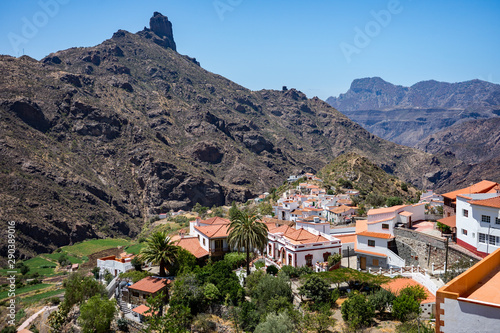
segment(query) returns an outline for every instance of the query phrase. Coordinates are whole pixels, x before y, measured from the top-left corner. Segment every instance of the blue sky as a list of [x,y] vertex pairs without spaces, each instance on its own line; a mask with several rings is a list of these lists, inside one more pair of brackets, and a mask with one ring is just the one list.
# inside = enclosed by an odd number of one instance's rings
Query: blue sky
[[412,0],[359,1],[335,0],[307,1],[289,0],[191,0],[163,1],[91,0],[42,0],[37,1],[1,1],[0,6],[0,53],[18,56],[24,54],[40,59],[52,52],[72,47],[97,45],[120,29],[136,32],[147,26],[154,11],[158,11],[167,16],[172,23],[178,52],[197,58],[205,69],[224,76],[252,90],[267,89],[280,89],[283,85],[299,89],[310,97],[317,96],[323,99],[346,91],[354,78],[378,76],[392,83],[408,86],[423,80],[434,79],[439,81],[456,82],[478,78],[500,84],[500,68],[498,60],[500,53],[500,1],[434,1]]

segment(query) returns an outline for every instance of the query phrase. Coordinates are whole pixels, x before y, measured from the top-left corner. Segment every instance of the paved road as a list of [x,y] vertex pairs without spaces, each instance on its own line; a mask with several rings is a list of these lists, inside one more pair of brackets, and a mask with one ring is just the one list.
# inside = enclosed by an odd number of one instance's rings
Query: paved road
[[31,316],[21,324],[17,330],[18,331],[20,331],[24,329],[27,329],[38,316],[42,313],[46,311],[50,311],[57,308],[59,306],[54,306],[50,307],[48,306],[44,306],[43,308]]

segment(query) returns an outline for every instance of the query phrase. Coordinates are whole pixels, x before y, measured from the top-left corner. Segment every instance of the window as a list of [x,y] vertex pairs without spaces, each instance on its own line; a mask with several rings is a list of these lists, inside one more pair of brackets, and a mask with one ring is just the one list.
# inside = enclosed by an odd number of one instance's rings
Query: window
[[373,240],[368,240],[368,246],[373,247],[375,247],[375,241]]
[[492,245],[496,245],[496,237],[492,235],[489,235],[489,244]]
[[495,223],[498,224],[500,224],[500,218],[496,217],[495,219]]
[[482,215],[481,216],[481,221],[486,223],[490,223],[491,219],[490,216]]
[[463,229],[462,228],[462,233],[463,235],[467,235],[467,230]]
[[486,235],[482,233],[480,233],[478,234],[479,238],[479,243],[486,243]]
[[203,245],[207,244],[205,242],[205,238],[203,238]]
[[288,254],[288,265],[292,266],[292,255],[290,254]]
[[306,265],[310,267],[311,265],[312,267],[312,261],[313,255],[306,255],[305,257],[306,261]]
[[463,210],[463,215],[464,217],[468,217],[468,210],[464,209]]
[[273,245],[269,244],[269,248],[268,253],[270,256],[272,253],[272,246]]
[[324,262],[327,262],[328,261],[328,257],[332,254],[330,252],[326,252],[324,253],[323,254],[323,258]]
[[379,260],[378,259],[374,259],[372,260],[373,266],[379,266]]
[[389,229],[389,224],[382,224],[382,229]]

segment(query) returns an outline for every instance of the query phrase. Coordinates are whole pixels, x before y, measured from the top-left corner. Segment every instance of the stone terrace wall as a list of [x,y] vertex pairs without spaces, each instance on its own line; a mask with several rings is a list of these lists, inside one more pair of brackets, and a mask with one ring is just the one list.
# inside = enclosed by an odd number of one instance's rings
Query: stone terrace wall
[[[403,228],[395,228],[394,233],[396,242],[397,254],[405,260],[407,266],[415,265],[415,266],[419,265],[423,268],[430,269],[432,264],[442,264],[445,262],[446,248],[445,240],[426,234]],[[465,253],[449,247],[448,254],[448,261],[450,265],[460,260],[465,260],[469,261],[471,258],[475,262],[478,260],[474,257],[470,256]]]

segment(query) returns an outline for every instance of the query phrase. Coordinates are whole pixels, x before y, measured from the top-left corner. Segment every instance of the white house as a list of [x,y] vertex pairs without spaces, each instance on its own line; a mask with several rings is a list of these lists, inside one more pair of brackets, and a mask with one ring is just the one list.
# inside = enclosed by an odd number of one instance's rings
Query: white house
[[296,267],[306,266],[313,267],[314,263],[327,261],[328,257],[335,253],[341,253],[341,242],[336,238],[324,233],[311,229],[307,230],[303,228],[296,229],[289,226],[283,225],[276,228],[269,227],[267,254],[268,258],[282,265],[290,265]]
[[474,252],[484,258],[487,254],[491,253],[500,247],[500,192],[498,193],[470,194],[456,195],[456,230],[457,244]]
[[97,259],[97,265],[100,269],[99,275],[102,277],[108,272],[115,277],[119,275],[120,273],[124,273],[134,268],[131,262],[133,258],[133,255],[126,256],[122,258],[118,259],[115,255]]
[[405,265],[405,261],[391,250],[394,246],[394,228],[397,224],[401,224],[407,227],[411,227],[413,222],[424,219],[425,213],[425,203],[411,205],[401,205],[385,208],[371,209],[368,213],[368,220],[357,221],[356,226],[356,236],[355,251],[357,255],[360,269],[365,269],[368,267],[401,267]]

